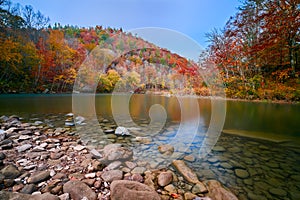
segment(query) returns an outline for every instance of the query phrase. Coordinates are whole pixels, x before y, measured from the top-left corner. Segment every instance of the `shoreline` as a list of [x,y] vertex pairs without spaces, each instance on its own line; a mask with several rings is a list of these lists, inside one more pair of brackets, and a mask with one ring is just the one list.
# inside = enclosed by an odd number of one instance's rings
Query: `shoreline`
[[[129,149],[117,143],[113,144],[107,144],[102,148],[96,148],[90,149],[71,129],[64,127],[48,127],[47,125],[40,123],[21,122],[17,116],[12,116],[8,117],[2,116],[0,120],[0,199],[20,199],[29,200],[33,199],[56,200],[85,199],[94,200],[98,199],[103,200],[132,200],[136,199],[151,200],[167,200],[171,199],[192,200],[201,198],[208,199],[214,199],[221,195],[233,200],[237,200],[237,198],[231,191],[227,189],[217,180],[209,180],[201,181],[193,170],[186,165],[185,161],[181,160],[173,160],[172,165],[162,169],[148,169],[143,162],[137,162],[133,160],[133,152]],[[161,152],[168,156],[169,151]],[[168,148],[168,146],[162,148]]]
[[[213,96],[209,96],[189,95],[173,95],[161,94],[150,93],[146,94],[141,94],[144,95],[150,95],[168,97],[177,97],[175,96],[184,97],[192,97],[202,99],[212,99],[219,100],[217,99],[228,101],[246,102],[257,103],[262,103],[281,104],[289,104],[296,105],[300,104],[300,101],[295,101],[277,100],[257,99],[252,100],[248,99],[244,99],[225,97]],[[66,95],[66,96],[70,95],[71,97],[73,94],[78,95],[82,94],[85,95],[112,95],[112,93],[78,93],[66,92],[64,93],[0,93],[0,97],[3,96],[9,96],[13,95],[17,96],[22,95],[28,95],[53,96]],[[140,95],[139,93],[130,93],[132,95]],[[127,94],[129,94],[128,93],[124,93]]]

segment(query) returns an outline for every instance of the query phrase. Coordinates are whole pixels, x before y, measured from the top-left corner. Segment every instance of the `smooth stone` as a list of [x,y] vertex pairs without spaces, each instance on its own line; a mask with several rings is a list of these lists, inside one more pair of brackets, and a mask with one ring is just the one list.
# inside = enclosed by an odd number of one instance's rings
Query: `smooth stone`
[[103,150],[104,156],[104,158],[108,160],[108,161],[121,160],[119,161],[128,160],[133,157],[133,152],[131,150],[121,146],[120,144],[108,144],[110,145],[106,145]]
[[90,152],[93,158],[99,159],[103,157],[96,149],[92,149],[91,151],[90,149]]
[[190,192],[186,192],[185,194],[184,192],[184,199],[187,200],[195,200],[197,197],[198,196]]
[[214,163],[218,162],[218,159],[216,158],[209,158],[207,161],[210,163]]
[[81,151],[87,147],[80,145],[78,145],[72,148],[77,151]]
[[119,180],[112,182],[110,187],[111,191],[111,200],[161,200],[160,196],[156,193],[153,189],[146,185],[135,181]]
[[261,195],[256,194],[252,192],[249,192],[247,195],[247,197],[251,200],[267,200],[267,198]]
[[199,182],[195,184],[192,188],[192,193],[194,194],[198,194],[207,193],[208,191],[206,187],[202,182]]
[[10,192],[4,191],[0,191],[0,199],[3,200],[9,200],[7,199],[14,200],[62,200],[58,197],[49,193],[39,194],[32,195],[20,193]]
[[241,149],[238,147],[231,147],[233,148],[228,148],[228,152],[229,151],[232,153],[237,153],[241,152]]
[[220,146],[214,146],[212,150],[214,151],[221,152],[225,152],[226,150],[224,147]]
[[111,182],[115,180],[121,180],[123,177],[123,172],[120,170],[113,170],[109,171],[105,171],[101,174],[101,178],[105,181],[107,182]]
[[80,200],[84,199],[91,200],[96,200],[97,198],[96,194],[89,186],[84,183],[80,181],[69,181],[63,185],[63,192],[65,193],[69,193],[71,198],[71,199],[76,200]]
[[159,144],[158,149],[161,154],[168,155],[172,155],[174,151],[174,147],[172,145],[166,144],[162,144],[164,145],[160,145]]
[[35,172],[28,178],[27,182],[30,183],[37,183],[47,180],[49,177],[50,179],[50,171],[37,171]]
[[0,160],[4,160],[6,157],[6,155],[2,152],[0,152]]
[[183,159],[190,162],[194,162],[195,161],[195,157],[191,155],[188,155],[183,158]]
[[130,172],[133,174],[143,174],[146,170],[146,168],[144,167],[136,167]]
[[222,168],[228,169],[232,169],[233,167],[233,166],[226,162],[221,162],[220,165]]
[[166,190],[168,192],[170,193],[168,194],[177,193],[177,189],[176,188],[173,184],[170,184],[166,186],[165,185],[164,190]]
[[21,141],[31,139],[32,137],[28,135],[22,135],[20,136],[19,136],[18,140]]
[[6,132],[4,130],[0,129],[0,141],[3,141],[4,140],[6,136]]
[[19,153],[22,152],[23,152],[31,148],[33,146],[30,144],[24,144],[24,145],[16,147],[16,148]]
[[158,175],[157,179],[158,185],[163,187],[169,184],[173,181],[173,176],[172,172],[162,172]]
[[224,188],[221,184],[221,183],[215,180],[210,180],[206,182],[207,188],[209,192],[209,196],[211,199],[218,200],[238,200],[238,198],[230,191]]
[[287,195],[287,192],[284,190],[280,188],[271,188],[270,190],[269,188],[269,193],[273,195],[284,197]]
[[136,139],[135,137],[136,141],[144,144],[150,144],[152,141],[152,139],[148,137],[136,137]]
[[37,190],[37,186],[34,184],[28,184],[24,186],[20,192],[26,194],[31,194],[35,191]]
[[132,169],[136,167],[138,165],[136,163],[128,161],[126,161],[125,164],[128,168]]
[[18,170],[16,166],[9,164],[11,165],[8,165],[1,170],[2,175],[7,179],[12,179],[16,178],[21,174],[19,170]]
[[91,178],[89,179],[94,178],[96,177],[96,173],[94,171],[93,173],[85,174],[85,178],[89,178],[87,179]]
[[104,171],[108,171],[116,169],[120,167],[122,163],[123,162],[117,161],[115,161],[111,163],[106,167],[105,166]]
[[198,178],[194,171],[193,171],[186,165],[184,161],[180,160],[174,160],[172,163],[177,170],[178,170],[180,174],[181,173],[186,180],[191,183],[195,183],[194,184],[199,182]]
[[249,174],[247,170],[239,169],[235,169],[234,171],[236,176],[240,178],[244,179],[249,177]]
[[116,128],[115,133],[116,135],[129,136],[131,135],[128,130],[127,128],[120,126]]

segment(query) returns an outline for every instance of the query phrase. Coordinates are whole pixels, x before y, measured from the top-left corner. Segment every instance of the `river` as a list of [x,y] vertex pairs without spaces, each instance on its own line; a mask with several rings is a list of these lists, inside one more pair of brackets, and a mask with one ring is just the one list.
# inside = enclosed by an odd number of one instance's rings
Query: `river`
[[[182,159],[187,155],[192,155],[193,159],[186,161],[195,170],[201,180],[217,179],[230,189],[241,199],[300,199],[300,108],[300,104],[288,104],[236,101],[229,100],[225,102],[226,108],[226,116],[222,133],[215,139],[212,151],[204,156],[199,156],[199,150],[202,144],[205,133],[210,125],[212,113],[212,103],[210,99],[197,98],[196,103],[200,107],[195,110],[195,98],[191,97],[181,101],[174,97],[143,95],[132,95],[130,101],[124,103],[119,97],[114,105],[115,112],[113,116],[111,95],[99,95],[81,98],[72,103],[72,94],[45,95],[21,94],[19,95],[0,95],[0,115],[7,115],[16,114],[27,120],[50,120],[53,124],[63,126],[66,114],[75,111],[88,119],[89,114],[96,116],[100,126],[104,131],[116,128],[114,122],[120,110],[127,109],[133,122],[139,126],[135,131],[144,132],[141,136],[152,136],[152,143],[143,145],[128,139],[119,139],[104,133],[103,137],[89,135],[87,130],[85,135],[80,135],[84,139],[89,139],[94,145],[103,144],[103,139],[112,142],[118,142],[129,143],[136,151],[140,159],[152,158],[158,163],[163,159],[152,153],[159,143],[168,143],[173,140],[178,158]],[[162,113],[159,106],[154,118],[167,117],[162,127],[159,123],[148,129],[143,128],[150,124],[149,110],[154,103],[160,105],[166,110]],[[190,140],[188,136],[194,130],[191,124],[180,129],[183,118],[187,121],[194,121],[197,116],[197,132],[203,134],[195,134]],[[158,128],[156,135],[147,135],[148,131]],[[178,136],[180,131],[184,131],[182,138]],[[185,141],[181,145],[176,143],[180,143],[183,137]],[[190,113],[184,116],[184,112]]]

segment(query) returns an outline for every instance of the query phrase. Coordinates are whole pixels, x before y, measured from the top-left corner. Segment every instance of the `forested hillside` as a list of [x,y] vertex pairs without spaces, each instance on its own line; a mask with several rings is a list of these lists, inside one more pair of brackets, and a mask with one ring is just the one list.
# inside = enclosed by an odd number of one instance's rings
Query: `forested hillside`
[[[50,19],[32,7],[14,4],[8,0],[0,0],[0,93],[17,93],[22,92],[33,93],[48,92],[52,93],[71,92],[80,67],[89,54],[97,47],[104,47],[120,53],[119,58],[111,63],[105,71],[92,78],[98,82],[97,92],[112,92],[117,82],[122,80],[122,84],[137,88],[135,92],[145,92],[145,90],[164,90],[171,93],[177,88],[183,94],[195,93],[204,96],[210,95],[210,89],[203,79],[201,75],[206,74],[212,74],[215,70],[210,63],[214,64],[221,73],[216,84],[225,86],[226,97],[244,99],[249,99],[299,101],[300,91],[299,71],[300,67],[299,32],[300,19],[299,2],[295,0],[282,1],[278,0],[245,0],[234,16],[230,18],[223,29],[216,29],[206,35],[210,44],[204,52],[199,55],[199,62],[197,63],[188,60],[168,50],[156,46],[134,35],[125,32],[121,29],[100,26],[85,28],[74,25],[61,26],[58,22],[51,26],[49,24]],[[188,77],[182,85],[176,85],[174,81],[180,74]]]

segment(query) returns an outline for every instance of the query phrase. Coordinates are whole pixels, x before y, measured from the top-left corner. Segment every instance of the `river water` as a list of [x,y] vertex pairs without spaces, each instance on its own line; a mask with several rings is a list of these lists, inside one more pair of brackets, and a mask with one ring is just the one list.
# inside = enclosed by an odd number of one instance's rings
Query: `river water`
[[[0,95],[0,115],[7,115],[16,114],[28,120],[40,120],[50,124],[64,126],[66,114],[72,112],[85,117],[87,121],[98,125],[92,128],[89,124],[76,127],[82,139],[88,141],[89,145],[100,146],[112,142],[124,143],[134,149],[137,160],[149,161],[149,168],[159,167],[159,163],[168,165],[171,159],[182,159],[189,154],[193,159],[187,159],[188,165],[193,168],[201,180],[217,179],[230,189],[241,199],[300,199],[300,105],[256,102],[228,101],[221,105],[226,105],[226,116],[222,133],[210,140],[213,150],[204,155],[199,152],[204,142],[205,135],[212,121],[212,103],[210,99],[196,99],[192,97],[179,100],[175,97],[143,95],[132,95],[130,99],[126,96],[119,96],[112,104],[111,95],[102,95],[79,97],[72,99],[72,94],[58,95],[22,95]],[[133,135],[146,140],[136,141],[136,137],[117,137],[109,132],[116,128],[116,119],[125,113],[126,115],[121,124],[131,128]],[[158,155],[157,148],[161,144],[171,144],[176,148],[173,157],[167,158]],[[222,117],[216,121],[222,125]],[[101,128],[101,131],[94,131]]]

